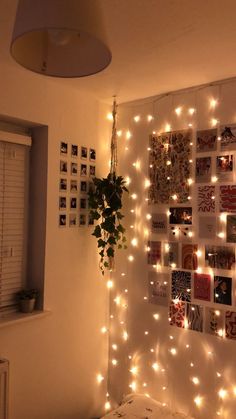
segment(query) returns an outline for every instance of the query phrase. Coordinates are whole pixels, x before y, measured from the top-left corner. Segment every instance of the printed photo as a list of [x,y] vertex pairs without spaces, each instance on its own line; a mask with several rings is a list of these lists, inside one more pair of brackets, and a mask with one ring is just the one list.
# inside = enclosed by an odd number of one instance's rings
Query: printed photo
[[179,244],[176,242],[167,242],[169,243],[164,243],[164,266],[173,267],[178,267],[179,265],[178,259],[179,257]]
[[191,238],[192,229],[189,227],[182,227],[176,226],[170,228],[170,238],[173,240],[181,240],[183,239],[187,241],[187,240]]
[[198,211],[201,212],[215,212],[215,186],[210,186],[206,185],[208,186],[199,186],[198,189]]
[[90,177],[93,176],[95,176],[95,166],[90,165],[90,174],[89,172]]
[[77,163],[71,163],[71,175],[77,175],[78,171],[78,167]]
[[72,143],[71,148],[71,157],[78,157],[78,146],[77,145],[73,145]]
[[232,291],[232,278],[220,276],[214,276],[214,302],[216,303],[230,305],[232,304],[232,295],[231,297]]
[[219,178],[222,179],[229,181],[233,180],[232,179],[233,171],[233,155],[227,155],[225,156],[217,156],[216,159],[216,173]]
[[81,159],[87,159],[88,155],[88,151],[87,147],[81,147]]
[[86,199],[85,198],[81,198],[80,201],[80,209],[86,209]]
[[216,217],[212,216],[207,216],[203,217],[199,216],[199,238],[209,239],[213,240],[216,239]]
[[182,269],[195,270],[197,269],[198,265],[198,259],[197,254],[198,246],[195,244],[182,244]]
[[63,178],[61,178],[60,181],[59,187],[60,191],[66,191],[67,189],[67,179]]
[[224,312],[218,309],[213,308],[209,307],[205,307],[205,332],[219,337],[220,336],[222,335],[222,331],[224,330],[225,326],[225,317]]
[[71,193],[76,193],[78,189],[77,184],[77,180],[71,180],[70,183],[70,189]]
[[178,300],[190,302],[191,300],[191,274],[192,273],[183,271],[175,270],[177,271],[172,271],[172,289],[171,296],[172,300]]
[[59,226],[61,227],[65,227],[66,225],[66,214],[60,214],[59,217]]
[[96,153],[95,149],[90,148],[89,154],[90,156],[90,161],[95,161],[96,159]]
[[79,225],[81,226],[85,226],[86,224],[86,214],[80,214],[79,221]]
[[152,303],[165,306],[168,306],[169,300],[169,276],[170,275],[161,273],[153,272],[148,272],[148,282],[149,298],[149,302]]
[[231,243],[236,243],[236,215],[227,215],[226,232],[226,242]]
[[59,197],[59,208],[60,210],[65,209],[66,209],[66,197],[62,196],[64,197]]
[[234,185],[221,185],[220,188],[220,212],[231,212],[236,213],[236,186]]
[[151,223],[151,229],[152,233],[161,234],[167,234],[167,215],[165,214],[152,214]]
[[80,173],[81,176],[87,176],[87,165],[85,164],[81,164],[81,168]]
[[72,227],[76,226],[77,224],[77,215],[75,214],[69,214],[69,226]]
[[169,324],[175,326],[182,328],[186,327],[185,326],[185,314],[186,304],[183,302],[179,301],[177,302],[171,302],[169,308]]
[[159,241],[148,241],[148,249],[149,249],[147,253],[148,264],[154,265],[162,263],[161,262],[161,242]]
[[77,198],[70,198],[70,208],[72,209],[76,209],[77,207]]
[[67,162],[65,161],[60,160],[60,173],[67,173]]
[[171,207],[169,210],[170,213],[169,218],[169,223],[172,224],[192,224],[192,208],[190,207]]
[[203,273],[194,273],[194,298],[197,299],[207,301],[211,301],[211,275]]
[[226,311],[225,320],[225,324],[226,338],[231,339],[236,339],[236,312],[228,311]]
[[211,157],[203,157],[199,158],[196,158],[196,168],[195,172],[196,182],[209,182],[211,179]]
[[236,125],[234,124],[230,124],[232,125],[222,126],[220,128],[220,134],[221,140],[220,142],[221,146],[221,150],[235,150],[236,148]]
[[67,154],[68,150],[68,144],[65,142],[61,142],[60,145],[60,153],[63,154]]
[[186,309],[187,321],[188,329],[200,332],[203,332],[203,307],[195,304],[187,304],[187,311]]
[[215,151],[216,149],[217,129],[214,128],[214,129],[203,130],[197,131],[196,150],[198,152],[204,152]]
[[234,268],[235,266],[235,251],[233,247],[221,246],[216,246],[206,245],[205,248],[205,262],[207,267],[209,267],[219,269],[224,269],[229,270]]
[[85,181],[81,181],[80,184],[80,190],[82,193],[86,193],[87,191],[87,182]]

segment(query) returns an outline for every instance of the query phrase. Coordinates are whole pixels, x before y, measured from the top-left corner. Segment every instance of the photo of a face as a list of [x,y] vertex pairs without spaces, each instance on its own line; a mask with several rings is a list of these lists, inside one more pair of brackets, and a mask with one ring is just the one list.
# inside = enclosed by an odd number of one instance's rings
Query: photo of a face
[[177,207],[171,207],[169,210],[170,213],[169,218],[169,223],[172,224],[192,224],[192,208],[190,207],[181,207],[183,208]]
[[85,164],[81,164],[81,171],[80,172],[81,176],[87,176],[87,165]]
[[65,142],[61,142],[60,147],[60,153],[63,154],[67,154],[68,150],[68,144]]
[[90,161],[95,161],[96,159],[96,153],[95,149],[90,148],[89,154],[90,156]]
[[60,188],[59,186],[60,191],[66,191],[67,189],[67,179],[63,178],[61,178],[60,181]]
[[66,209],[66,197],[62,196],[64,197],[59,197],[59,208],[60,210],[65,209]]
[[81,147],[81,159],[87,159],[88,155],[88,151],[87,147]]
[[77,180],[71,180],[70,183],[70,190],[72,193],[76,193],[77,191]]
[[73,145],[72,143],[71,148],[71,157],[77,157],[78,155],[78,146],[77,145]]
[[214,302],[216,303],[230,305],[232,304],[231,296],[232,292],[232,278],[220,276],[215,276],[214,279]]
[[196,158],[196,168],[195,172],[196,178],[196,182],[206,182],[210,181],[211,177],[211,157],[203,157],[199,158]]
[[95,166],[90,165],[90,176],[95,176]]
[[60,160],[60,173],[67,173],[67,162],[63,160]]

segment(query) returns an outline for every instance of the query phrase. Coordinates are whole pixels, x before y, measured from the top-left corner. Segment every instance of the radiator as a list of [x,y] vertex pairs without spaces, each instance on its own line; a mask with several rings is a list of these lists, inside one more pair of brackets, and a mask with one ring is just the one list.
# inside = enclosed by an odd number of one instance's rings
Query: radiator
[[8,390],[9,370],[9,362],[6,360],[0,359],[0,419],[7,419],[8,417]]

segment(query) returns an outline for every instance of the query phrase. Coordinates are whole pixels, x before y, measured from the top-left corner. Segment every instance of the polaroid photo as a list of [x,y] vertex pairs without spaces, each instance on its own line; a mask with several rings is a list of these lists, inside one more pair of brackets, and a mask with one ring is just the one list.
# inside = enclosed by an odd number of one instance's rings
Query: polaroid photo
[[72,144],[71,147],[71,157],[76,157],[74,158],[78,157],[78,145],[76,145]]
[[89,157],[90,161],[95,161],[96,159],[96,150],[92,148],[90,148],[89,153]]
[[87,193],[87,182],[85,181],[81,181],[80,184],[80,191],[83,193]]
[[182,269],[191,270],[196,270],[198,267],[198,259],[197,254],[198,246],[195,244],[182,244]]
[[67,206],[66,197],[62,196],[60,197],[59,198],[59,209],[62,210],[66,209]]
[[236,312],[228,311],[226,311],[225,316],[225,334],[226,338],[231,339],[236,339]]
[[206,185],[207,186],[199,186],[198,189],[198,211],[201,212],[215,212],[215,186],[209,185],[210,186]]
[[233,177],[233,155],[231,154],[232,155],[218,156],[216,158],[216,174],[220,180],[228,181],[232,181]]
[[80,175],[83,176],[87,176],[87,165],[85,164],[81,164],[80,169]]
[[220,188],[220,212],[227,212],[236,213],[236,186],[234,185],[221,185]]
[[86,224],[86,214],[80,214],[79,221],[79,225],[81,226],[85,226]]
[[169,275],[167,274],[150,271],[148,273],[148,286],[149,302],[155,304],[161,305],[164,306],[168,306],[169,302]]
[[232,278],[228,277],[218,276],[214,276],[214,302],[220,304],[231,305],[232,303]]
[[66,225],[66,214],[60,214],[59,217],[59,226],[61,227],[65,227]]
[[91,177],[95,176],[96,174],[96,167],[94,165],[90,165],[89,168],[90,168],[89,175]]
[[164,243],[164,253],[163,260],[164,266],[176,268],[178,268],[179,263],[178,258],[179,260],[179,246],[178,242],[167,242],[169,243]]
[[86,209],[87,207],[87,202],[86,198],[80,198],[80,209]]
[[206,152],[215,151],[216,149],[217,129],[214,128],[214,129],[203,130],[197,131],[196,140],[196,151],[199,152]]
[[213,240],[217,239],[216,238],[216,217],[212,216],[199,216],[199,238]]
[[70,192],[73,193],[77,193],[78,189],[77,180],[71,180],[70,183]]
[[68,166],[66,161],[62,160],[60,160],[60,173],[62,173],[66,174],[68,170]]
[[221,150],[236,150],[236,124],[231,124],[229,125],[220,127],[220,139]]
[[178,300],[190,302],[191,300],[191,274],[190,272],[175,270],[173,271],[172,272],[172,285],[171,296],[172,300]]
[[235,251],[234,247],[220,246],[216,246],[206,245],[205,248],[205,264],[207,267],[219,269],[230,270],[234,268],[235,266]]
[[72,161],[71,166],[71,175],[75,175],[76,176],[78,172],[78,167],[77,163],[73,163]]
[[195,271],[194,276],[194,299],[196,299],[206,301],[211,301],[211,275],[203,273],[196,273]]
[[148,241],[148,245],[147,260],[148,264],[154,265],[162,263],[161,262],[161,242],[159,241]]
[[193,304],[187,304],[186,311],[187,328],[190,330],[198,331],[199,332],[203,332],[203,307],[199,305]]
[[210,307],[205,307],[205,332],[218,337],[222,336],[222,332],[225,328],[225,316],[223,311],[221,310]]
[[69,214],[69,226],[71,227],[75,227],[77,224],[77,215],[75,214]]
[[151,224],[151,232],[155,234],[167,234],[167,215],[165,214],[158,214],[154,213],[153,215],[152,213]]
[[169,210],[169,223],[172,224],[187,224],[191,225],[192,223],[192,208],[190,207],[171,207]]
[[88,155],[88,151],[87,147],[83,147],[82,145],[81,150],[81,159],[87,159]]
[[169,232],[170,240],[181,240],[187,241],[191,240],[192,234],[192,229],[191,227],[179,226],[171,226]]
[[77,207],[77,198],[73,197],[74,198],[70,198],[70,209],[76,209]]
[[173,301],[170,303],[169,310],[169,324],[173,326],[178,326],[176,327],[184,328],[185,326],[185,322],[186,318],[185,315],[186,305],[184,302],[180,301],[177,302]]
[[59,186],[59,190],[62,191],[66,191],[67,189],[67,179],[63,178],[61,178],[60,181]]
[[226,230],[226,242],[231,243],[236,243],[236,215],[227,215]]
[[197,183],[204,182],[210,182],[211,180],[211,157],[201,157],[196,159],[195,177]]
[[61,141],[60,146],[60,154],[66,155],[68,152],[68,143],[64,142]]

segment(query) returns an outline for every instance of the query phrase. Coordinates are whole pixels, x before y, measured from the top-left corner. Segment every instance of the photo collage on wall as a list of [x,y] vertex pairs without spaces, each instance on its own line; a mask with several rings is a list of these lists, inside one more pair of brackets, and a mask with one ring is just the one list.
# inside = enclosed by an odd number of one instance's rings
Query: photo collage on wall
[[96,175],[96,151],[95,149],[68,143],[68,141],[61,141],[60,143],[59,186],[59,200],[58,204],[59,212],[59,227],[66,227],[89,226],[93,225],[93,220],[91,220],[89,216],[88,199],[88,192],[93,186],[92,180]]
[[236,340],[236,288],[235,267],[236,233],[236,178],[234,169],[236,154],[236,125],[229,124],[216,128],[194,131],[189,129],[150,136],[149,157],[149,170],[150,186],[148,194],[148,200],[151,210],[150,228],[151,234],[147,247],[148,280],[149,302],[168,307],[168,312],[170,325]]

